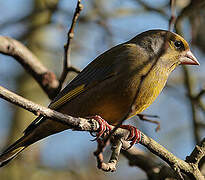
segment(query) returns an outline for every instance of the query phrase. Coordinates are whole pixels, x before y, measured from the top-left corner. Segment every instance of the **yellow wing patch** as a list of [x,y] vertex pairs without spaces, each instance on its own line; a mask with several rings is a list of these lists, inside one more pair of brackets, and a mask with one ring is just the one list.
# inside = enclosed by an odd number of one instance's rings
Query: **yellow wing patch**
[[50,105],[49,108],[56,109],[70,100],[77,95],[84,91],[85,91],[85,86],[84,84],[79,86],[78,86],[74,89],[70,91],[63,96],[59,99]]
[[19,152],[23,150],[25,147],[26,146],[22,146],[20,147],[19,147],[13,150],[12,153],[14,155]]

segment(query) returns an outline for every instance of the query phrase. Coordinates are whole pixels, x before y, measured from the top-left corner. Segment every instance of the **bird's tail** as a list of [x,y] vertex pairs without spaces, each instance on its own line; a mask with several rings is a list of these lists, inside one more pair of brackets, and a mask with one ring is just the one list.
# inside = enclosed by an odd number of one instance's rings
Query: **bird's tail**
[[25,136],[22,136],[22,137],[6,149],[0,156],[0,167],[2,167],[12,160],[14,158],[29,145],[25,145],[24,142]]
[[38,117],[32,122],[24,132],[24,135],[14,143],[5,150],[0,156],[0,167],[4,166],[5,165],[13,159],[22,151],[27,147],[32,144],[50,135],[57,133],[66,129],[68,129],[68,127],[63,124],[56,121],[51,120],[40,117]]

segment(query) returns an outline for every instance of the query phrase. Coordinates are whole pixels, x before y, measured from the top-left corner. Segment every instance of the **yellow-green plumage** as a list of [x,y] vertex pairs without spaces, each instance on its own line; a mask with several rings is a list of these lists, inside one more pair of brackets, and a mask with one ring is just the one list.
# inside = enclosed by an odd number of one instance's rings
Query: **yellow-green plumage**
[[[83,117],[99,115],[109,123],[114,125],[124,118],[133,106],[135,110],[128,116],[130,117],[143,111],[155,100],[163,88],[167,80],[168,76],[175,67],[181,63],[180,58],[185,56],[185,52],[190,51],[187,42],[181,37],[171,32],[160,30],[151,30],[143,33],[139,35],[127,42],[112,48],[98,57],[85,68],[74,80],[69,83],[65,89],[61,91],[51,103],[49,107],[63,113],[76,117]],[[68,127],[58,122],[39,117],[25,130],[24,136],[19,140],[8,148],[0,157],[0,166],[3,166],[25,148],[31,144],[43,138],[55,133],[68,129]],[[183,48],[174,47],[177,46],[176,41],[182,42]]]

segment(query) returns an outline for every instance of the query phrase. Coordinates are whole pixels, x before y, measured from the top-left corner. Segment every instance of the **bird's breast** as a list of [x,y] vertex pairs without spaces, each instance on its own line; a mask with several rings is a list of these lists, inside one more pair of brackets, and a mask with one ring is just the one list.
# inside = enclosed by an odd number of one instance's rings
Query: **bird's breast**
[[154,69],[141,78],[137,90],[138,88],[138,91],[136,95],[136,99],[134,103],[135,109],[135,114],[141,113],[143,111],[153,103],[154,101],[158,96],[164,87],[166,83],[168,75],[164,73],[164,72],[157,69]]
[[166,80],[163,76],[151,72],[142,79],[141,79],[139,74],[129,76],[125,77],[125,74],[123,77],[117,76],[111,80],[104,81],[97,86],[90,89],[84,92],[67,103],[62,107],[60,111],[67,114],[71,115],[75,117],[85,117],[95,115],[99,115],[111,124],[115,125],[116,124],[125,117],[132,107],[132,103],[135,108],[135,112],[129,115],[132,116],[141,112],[144,110],[154,101],[161,91],[165,84]]

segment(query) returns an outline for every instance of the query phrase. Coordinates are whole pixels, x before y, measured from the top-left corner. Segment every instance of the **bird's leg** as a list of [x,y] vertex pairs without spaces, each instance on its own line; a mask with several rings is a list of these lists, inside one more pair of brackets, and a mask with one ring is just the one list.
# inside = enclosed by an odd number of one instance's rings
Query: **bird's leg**
[[105,120],[101,117],[97,115],[93,116],[90,116],[86,118],[93,119],[95,119],[99,124],[100,125],[99,130],[96,134],[96,138],[94,140],[98,139],[104,135],[104,133],[110,132],[112,129],[109,124],[108,124],[106,120]]
[[131,141],[130,146],[128,149],[130,149],[135,143],[139,143],[141,140],[142,134],[141,136],[141,131],[139,131],[136,127],[129,125],[121,125],[120,128],[126,129],[130,131],[130,133],[127,139],[125,140],[130,141]]

